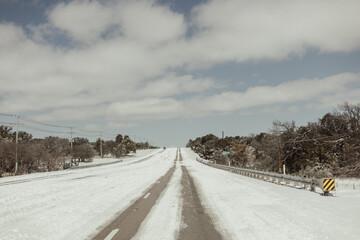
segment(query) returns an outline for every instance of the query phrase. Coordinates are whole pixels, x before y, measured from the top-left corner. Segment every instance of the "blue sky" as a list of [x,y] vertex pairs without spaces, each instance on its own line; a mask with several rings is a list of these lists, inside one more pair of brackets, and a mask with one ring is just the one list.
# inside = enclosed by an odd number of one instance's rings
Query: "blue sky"
[[[292,0],[215,0],[211,1],[169,0],[108,0],[102,1],[78,0],[74,1],[0,0],[0,109],[0,113],[20,114],[41,122],[70,126],[89,131],[104,130],[108,139],[117,133],[129,134],[141,140],[146,139],[159,146],[184,146],[189,139],[211,133],[220,136],[223,129],[226,135],[245,135],[269,131],[275,119],[283,121],[295,120],[298,126],[316,120],[343,102],[360,103],[360,17],[356,10],[360,8],[360,2],[356,0],[329,1],[313,0],[298,1]],[[36,127],[46,132],[26,128],[26,122],[23,128],[39,138],[55,130],[48,126],[42,125]],[[90,139],[92,134],[78,130],[78,134],[88,134]],[[14,121],[1,116],[0,121]]]

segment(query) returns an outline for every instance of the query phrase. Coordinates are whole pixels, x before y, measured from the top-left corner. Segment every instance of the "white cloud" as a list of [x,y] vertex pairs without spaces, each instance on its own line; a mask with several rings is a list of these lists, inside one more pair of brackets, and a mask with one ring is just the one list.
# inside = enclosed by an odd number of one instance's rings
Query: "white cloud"
[[76,1],[72,1],[68,3],[61,3],[55,6],[48,14],[49,20],[51,24],[60,29],[69,33],[71,37],[75,40],[85,42],[90,42],[98,39],[102,33],[106,31],[108,26],[112,23],[112,13],[111,8],[103,6],[97,1],[84,0],[82,1],[78,0]]
[[84,130],[91,131],[99,131],[97,130],[102,129],[102,127],[96,124],[89,124],[85,126],[84,129]]
[[1,53],[7,53],[5,52],[10,50],[6,47],[8,47],[12,45],[14,46],[18,41],[22,41],[21,40],[26,38],[22,28],[10,23],[3,23],[5,24],[0,24],[0,33],[3,33],[1,34],[0,43],[0,49]]
[[215,87],[214,79],[208,78],[196,78],[192,75],[189,74],[181,76],[178,76],[173,73],[169,73],[161,79],[147,82],[144,88],[140,88],[137,93],[141,96],[165,97],[179,95],[186,93],[197,93],[202,92]]
[[186,29],[186,24],[183,15],[173,12],[167,7],[160,6],[155,4],[154,1],[131,1],[124,5],[120,5],[116,14],[119,14],[118,18],[123,32],[126,37],[133,40],[145,43],[163,43],[175,40],[184,36]]
[[72,107],[68,107],[60,108],[62,107],[55,108],[51,111],[47,113],[41,114],[39,114],[33,117],[35,119],[39,121],[49,122],[56,121],[64,121],[62,120],[70,121],[74,121],[72,120],[78,121],[94,119],[104,119],[104,116],[106,116],[106,112],[107,106],[103,105],[94,105],[90,106]]
[[106,127],[109,129],[121,129],[134,128],[140,125],[137,124],[132,122],[123,123],[125,122],[109,122]]
[[183,37],[186,31],[186,25],[183,15],[173,12],[168,7],[160,6],[154,0],[132,1],[104,2],[93,0],[76,0],[68,3],[60,3],[48,12],[49,21],[53,26],[66,32],[75,40],[81,42],[90,43],[100,39],[101,35],[111,30],[117,34],[110,34],[108,35],[117,37],[121,35],[132,41],[140,42],[143,44],[150,44],[165,43]]
[[181,103],[174,99],[168,98],[148,98],[146,99],[136,100],[120,102],[115,102],[111,104],[108,109],[108,119],[113,120],[113,119],[130,120],[142,121],[146,120],[163,119],[167,119],[172,118],[179,115],[183,112],[183,107]]
[[[319,97],[319,101],[315,103],[311,103],[307,105],[308,108],[315,109],[329,109],[337,107],[337,106],[345,101],[346,101],[352,104],[359,104],[360,102],[360,89],[358,85],[358,88],[351,88],[353,87],[346,88],[342,88],[338,89],[338,91],[328,94],[323,95]],[[360,78],[358,81],[360,82]]]
[[[226,92],[208,97],[196,97],[185,100],[177,100],[170,98],[156,98],[136,100],[120,102],[111,104],[108,109],[108,115],[113,119],[122,119],[140,121],[158,119],[167,119],[177,117],[197,117],[218,114],[229,113],[241,110],[248,110],[254,107],[263,107],[266,109],[275,109],[268,106],[275,105],[278,112],[281,104],[297,103],[302,102],[306,103],[311,102],[314,108],[325,107],[329,107],[329,105],[324,106],[324,102],[328,101],[331,107],[346,99],[353,100],[359,100],[359,90],[351,90],[353,84],[360,83],[360,74],[350,73],[344,73],[320,79],[301,79],[287,82],[274,86],[262,86],[249,88],[244,92]],[[298,111],[298,107],[292,106],[285,111],[293,113]],[[337,96],[340,91],[342,96],[329,101],[329,96],[333,95]],[[342,94],[346,92],[351,94],[347,96]]]
[[199,66],[227,61],[239,61],[237,62],[268,59],[284,59],[292,55],[302,55],[308,47],[327,52],[347,52],[360,47],[360,31],[356,31],[360,16],[357,11],[360,7],[360,2],[356,0],[335,1],[309,0],[300,1],[284,0],[275,0],[271,1],[265,0],[213,0],[197,7],[193,11],[195,26],[201,29],[192,40],[192,57]]
[[[360,34],[358,30],[360,2],[353,0],[334,1],[308,0],[301,1],[281,0],[267,1],[234,0],[210,1],[194,9],[192,17],[195,35],[186,37],[187,25],[182,14],[176,13],[154,1],[96,1],[84,0],[58,4],[48,11],[48,21],[38,26],[27,26],[33,34],[27,35],[25,29],[14,24],[0,23],[0,108],[2,112],[16,113],[31,112],[48,112],[37,116],[43,121],[102,118],[108,119],[114,128],[118,120],[135,120],[165,119],[175,117],[227,113],[258,106],[313,101],[312,107],[324,107],[348,99],[354,101],[359,99],[359,90],[350,88],[350,83],[359,83],[359,74],[346,73],[322,79],[302,79],[282,83],[276,86],[266,85],[248,88],[245,92],[223,91],[223,80],[196,76],[201,75],[191,72],[192,67],[207,68],[213,64],[225,64],[230,61],[281,60],[304,53],[308,48],[329,52],[349,52],[360,47]],[[62,48],[45,39],[65,33],[74,40],[85,44]],[[211,92],[218,92],[213,96],[204,97]],[[113,34],[107,34],[112,28]]]
[[[284,104],[298,102],[305,102],[312,101],[317,102],[325,96],[339,92],[346,92],[351,90],[351,84],[360,82],[360,74],[350,73],[344,73],[321,79],[301,79],[282,83],[276,86],[264,86],[252,87],[243,92],[225,92],[203,99],[192,100],[190,105],[199,107],[198,111],[213,112],[228,112],[260,106],[265,106],[273,104]],[[202,102],[206,102],[205,106]]]

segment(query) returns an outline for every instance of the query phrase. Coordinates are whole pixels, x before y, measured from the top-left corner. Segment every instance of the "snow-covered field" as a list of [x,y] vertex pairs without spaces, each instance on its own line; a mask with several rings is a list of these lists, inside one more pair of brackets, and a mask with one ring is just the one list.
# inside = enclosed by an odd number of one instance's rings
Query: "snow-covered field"
[[[177,149],[170,149],[160,153],[147,160],[132,164],[136,159],[125,161],[121,163],[86,169],[64,171],[49,173],[43,179],[44,174],[10,177],[0,181],[0,240],[20,239],[86,239],[95,234],[100,226],[113,218],[115,214],[125,209],[145,192],[160,176],[164,175],[173,164]],[[8,183],[15,180],[31,180],[31,181],[8,185],[1,185],[4,181]]]
[[184,162],[197,185],[204,204],[212,215],[221,233],[228,239],[355,239],[360,239],[360,191],[338,190],[334,197],[325,197],[309,191],[273,184],[212,168],[193,160],[197,156],[191,151],[182,149]]
[[[162,151],[162,149],[151,149],[149,150],[143,150],[137,151],[137,153],[119,158],[95,158],[93,162],[80,163],[80,166],[88,166],[100,164],[104,164],[104,167],[108,163],[117,162],[117,165],[121,165],[139,161],[145,158],[153,155],[157,153]],[[62,171],[63,170],[58,171],[46,172],[33,173],[28,175],[24,175],[14,176],[4,178],[0,178],[0,185],[3,183],[19,181],[29,181],[33,179],[51,178],[56,177],[61,175],[65,175],[77,173],[79,170],[82,174],[84,170],[80,170],[75,168],[73,169],[69,169]]]
[[[195,161],[196,154],[187,149],[182,149],[183,162],[177,162],[176,169],[168,185],[149,214],[145,219],[134,239],[177,239],[180,227],[184,227],[181,223],[182,200],[181,195],[181,165],[186,166],[195,183],[204,207],[212,218],[218,231],[227,239],[360,239],[360,191],[344,187],[349,179],[339,183],[339,188],[334,197],[325,197],[309,191],[273,184],[212,168]],[[143,195],[148,188],[173,165],[177,149],[169,149],[141,162],[142,157],[135,157],[120,163],[92,168],[49,173],[43,178],[28,176],[10,177],[0,181],[0,240],[23,239],[89,239],[97,233],[99,227],[110,222],[116,214],[127,208],[130,204]],[[30,180],[6,186],[5,184],[15,180],[19,181]]]
[[360,193],[360,179],[350,178],[337,178],[336,181],[336,186],[337,190],[341,192],[348,191],[359,191]]
[[146,149],[142,150],[137,150],[137,152],[135,153],[130,153],[129,155],[119,158],[106,157],[102,158],[98,157],[93,158],[91,162],[81,162],[80,161],[79,166],[88,166],[102,164],[112,163],[122,161],[132,161],[137,158],[140,158],[145,157],[157,152],[161,151],[163,149]]

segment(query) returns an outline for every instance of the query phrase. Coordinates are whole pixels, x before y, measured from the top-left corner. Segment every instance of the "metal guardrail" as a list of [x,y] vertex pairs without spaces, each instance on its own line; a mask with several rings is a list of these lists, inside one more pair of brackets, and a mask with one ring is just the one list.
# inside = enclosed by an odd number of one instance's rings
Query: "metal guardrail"
[[211,163],[210,161],[205,161],[197,157],[196,159],[197,161],[209,166],[228,171],[245,176],[254,178],[262,180],[287,186],[301,188],[312,191],[315,191],[315,188],[318,187],[322,190],[322,183],[321,179],[309,178],[304,178],[295,176],[279,174],[278,173],[266,172],[248,169],[228,166]]

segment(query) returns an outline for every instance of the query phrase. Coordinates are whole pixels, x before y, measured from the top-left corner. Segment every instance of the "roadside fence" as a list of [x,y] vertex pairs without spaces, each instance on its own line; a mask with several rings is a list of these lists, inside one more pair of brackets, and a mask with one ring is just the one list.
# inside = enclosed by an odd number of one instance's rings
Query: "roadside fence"
[[228,171],[234,173],[253,178],[282,185],[297,188],[301,188],[315,192],[317,187],[323,190],[322,180],[313,178],[304,178],[296,176],[286,175],[276,173],[259,171],[255,170],[248,169],[216,164],[206,160],[197,157],[196,160],[199,162],[212,167]]

